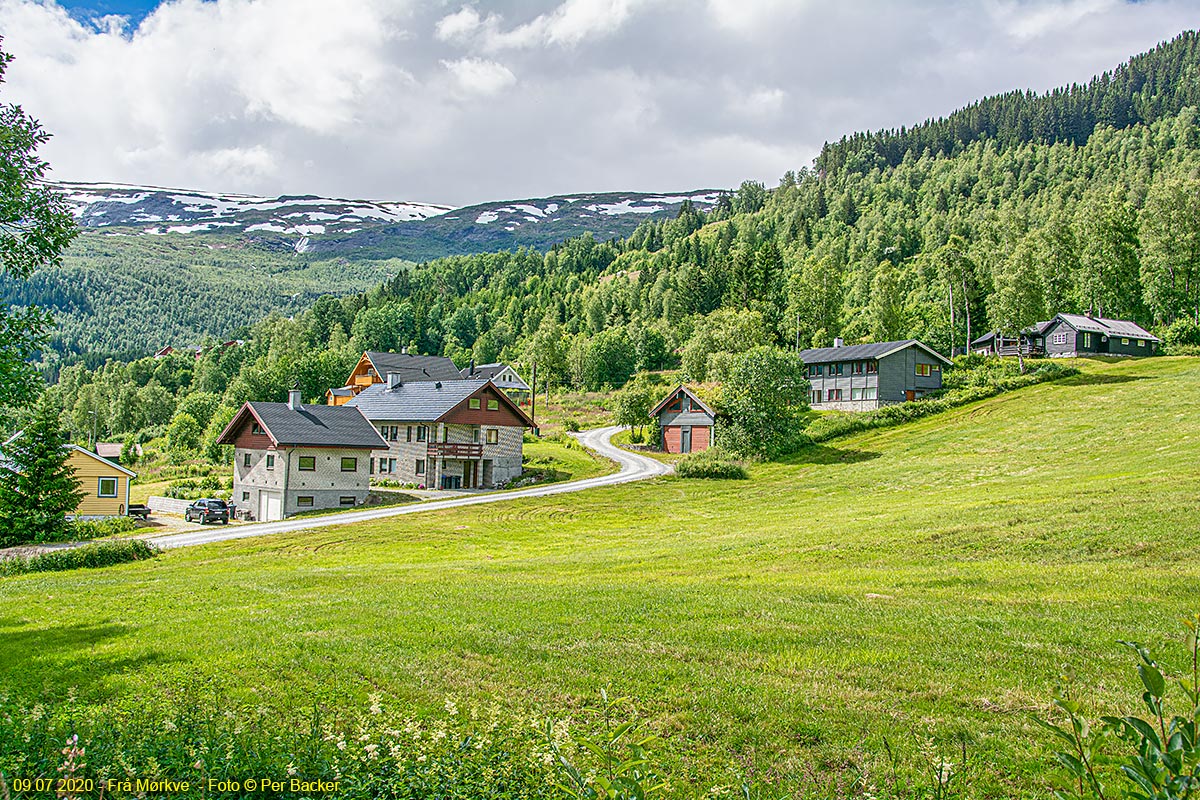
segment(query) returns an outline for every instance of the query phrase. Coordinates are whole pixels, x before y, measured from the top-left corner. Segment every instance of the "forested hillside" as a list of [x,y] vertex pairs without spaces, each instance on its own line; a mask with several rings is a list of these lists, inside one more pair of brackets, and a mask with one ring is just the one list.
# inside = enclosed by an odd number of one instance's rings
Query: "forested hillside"
[[[1172,347],[1200,343],[1200,115],[1191,105],[1119,128],[1097,123],[1085,143],[981,135],[946,154],[907,148],[895,165],[788,172],[772,191],[750,182],[706,211],[684,202],[674,219],[646,221],[627,239],[574,238],[543,253],[531,250],[445,258],[400,271],[367,293],[338,300],[330,297],[291,320],[276,316],[254,327],[240,353],[195,364],[204,386],[227,410],[246,399],[281,399],[293,380],[300,379],[307,398],[319,398],[362,349],[414,349],[451,356],[461,364],[500,359],[538,367],[539,385],[620,386],[638,370],[678,366],[694,381],[719,376],[725,356],[763,344],[787,347],[829,344],[836,335],[854,341],[918,337],[947,354],[992,327],[1012,329],[1062,311],[1131,318],[1158,330]],[[1104,86],[1141,86],[1135,106],[1189,98],[1196,71],[1195,35],[1188,34],[1134,62],[1147,78],[1139,83],[1110,77],[1087,91],[1111,98]],[[192,364],[181,365],[187,376],[158,375],[166,366],[133,369],[114,364],[101,374],[73,370],[62,391],[69,408],[83,385],[132,379],[172,385],[177,400],[191,391]],[[1012,96],[1012,113],[1016,119],[1047,107],[1045,98]],[[1092,106],[1051,106],[1073,125],[1089,124]]]

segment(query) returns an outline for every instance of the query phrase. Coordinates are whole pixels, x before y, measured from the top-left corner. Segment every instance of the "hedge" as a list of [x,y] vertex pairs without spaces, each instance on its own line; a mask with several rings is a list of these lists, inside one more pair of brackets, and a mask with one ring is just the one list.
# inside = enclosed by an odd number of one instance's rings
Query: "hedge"
[[0,576],[7,576],[35,572],[61,571],[74,569],[102,567],[154,558],[161,552],[159,548],[142,540],[131,539],[121,541],[99,542],[77,547],[49,551],[28,558],[16,557],[0,560]]

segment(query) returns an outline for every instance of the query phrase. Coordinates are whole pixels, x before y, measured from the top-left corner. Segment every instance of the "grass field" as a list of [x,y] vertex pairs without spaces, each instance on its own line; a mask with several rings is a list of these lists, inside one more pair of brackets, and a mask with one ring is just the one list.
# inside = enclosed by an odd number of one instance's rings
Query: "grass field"
[[1178,618],[1200,604],[1200,358],[1161,358],[1088,366],[1084,375],[1007,394],[936,417],[811,448],[786,462],[751,467],[751,482],[688,482],[674,479],[170,552],[155,561],[92,571],[22,576],[0,581],[0,683],[16,696],[56,698],[74,686],[82,702],[167,691],[182,680],[208,679],[237,697],[287,712],[313,700],[358,707],[376,690],[434,709],[448,695],[468,701],[494,698],[510,708],[568,715],[604,688],[630,696],[665,742],[663,752],[682,796],[745,777],[814,792],[868,765],[879,781],[888,768],[884,737],[903,771],[919,774],[921,741],[930,738],[958,763],[959,736],[968,741],[963,794],[973,797],[1047,796],[1050,744],[1030,718],[1043,711],[1061,665],[1071,663],[1112,709],[1130,707],[1142,689],[1117,638],[1146,640],[1171,664],[1184,651]]

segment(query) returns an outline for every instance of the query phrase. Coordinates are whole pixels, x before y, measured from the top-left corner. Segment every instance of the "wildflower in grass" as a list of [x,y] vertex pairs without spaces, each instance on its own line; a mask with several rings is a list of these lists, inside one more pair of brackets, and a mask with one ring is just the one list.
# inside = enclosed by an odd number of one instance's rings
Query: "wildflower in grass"
[[377,758],[378,745],[373,743],[365,745],[364,750],[366,754],[368,759],[372,759],[372,760]]
[[374,693],[369,695],[368,699],[370,703],[369,711],[373,715],[382,715],[381,695],[377,693]]
[[457,706],[453,699],[447,698],[444,705],[445,709],[450,716],[457,716],[458,712]]
[[298,774],[298,770],[294,762],[289,762],[286,768],[286,772],[289,777],[293,777]]
[[340,739],[336,744],[337,749],[341,751],[345,751],[347,745],[344,739]]
[[193,768],[199,770],[203,770],[203,763],[202,759],[197,759],[197,761],[193,764]]

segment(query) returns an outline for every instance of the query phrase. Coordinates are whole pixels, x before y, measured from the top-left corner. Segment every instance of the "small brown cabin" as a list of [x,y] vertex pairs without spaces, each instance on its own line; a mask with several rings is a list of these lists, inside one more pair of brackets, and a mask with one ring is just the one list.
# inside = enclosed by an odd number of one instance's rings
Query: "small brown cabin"
[[658,419],[661,435],[660,447],[666,453],[683,454],[707,450],[711,446],[715,413],[688,388],[680,384],[650,412],[650,417]]

